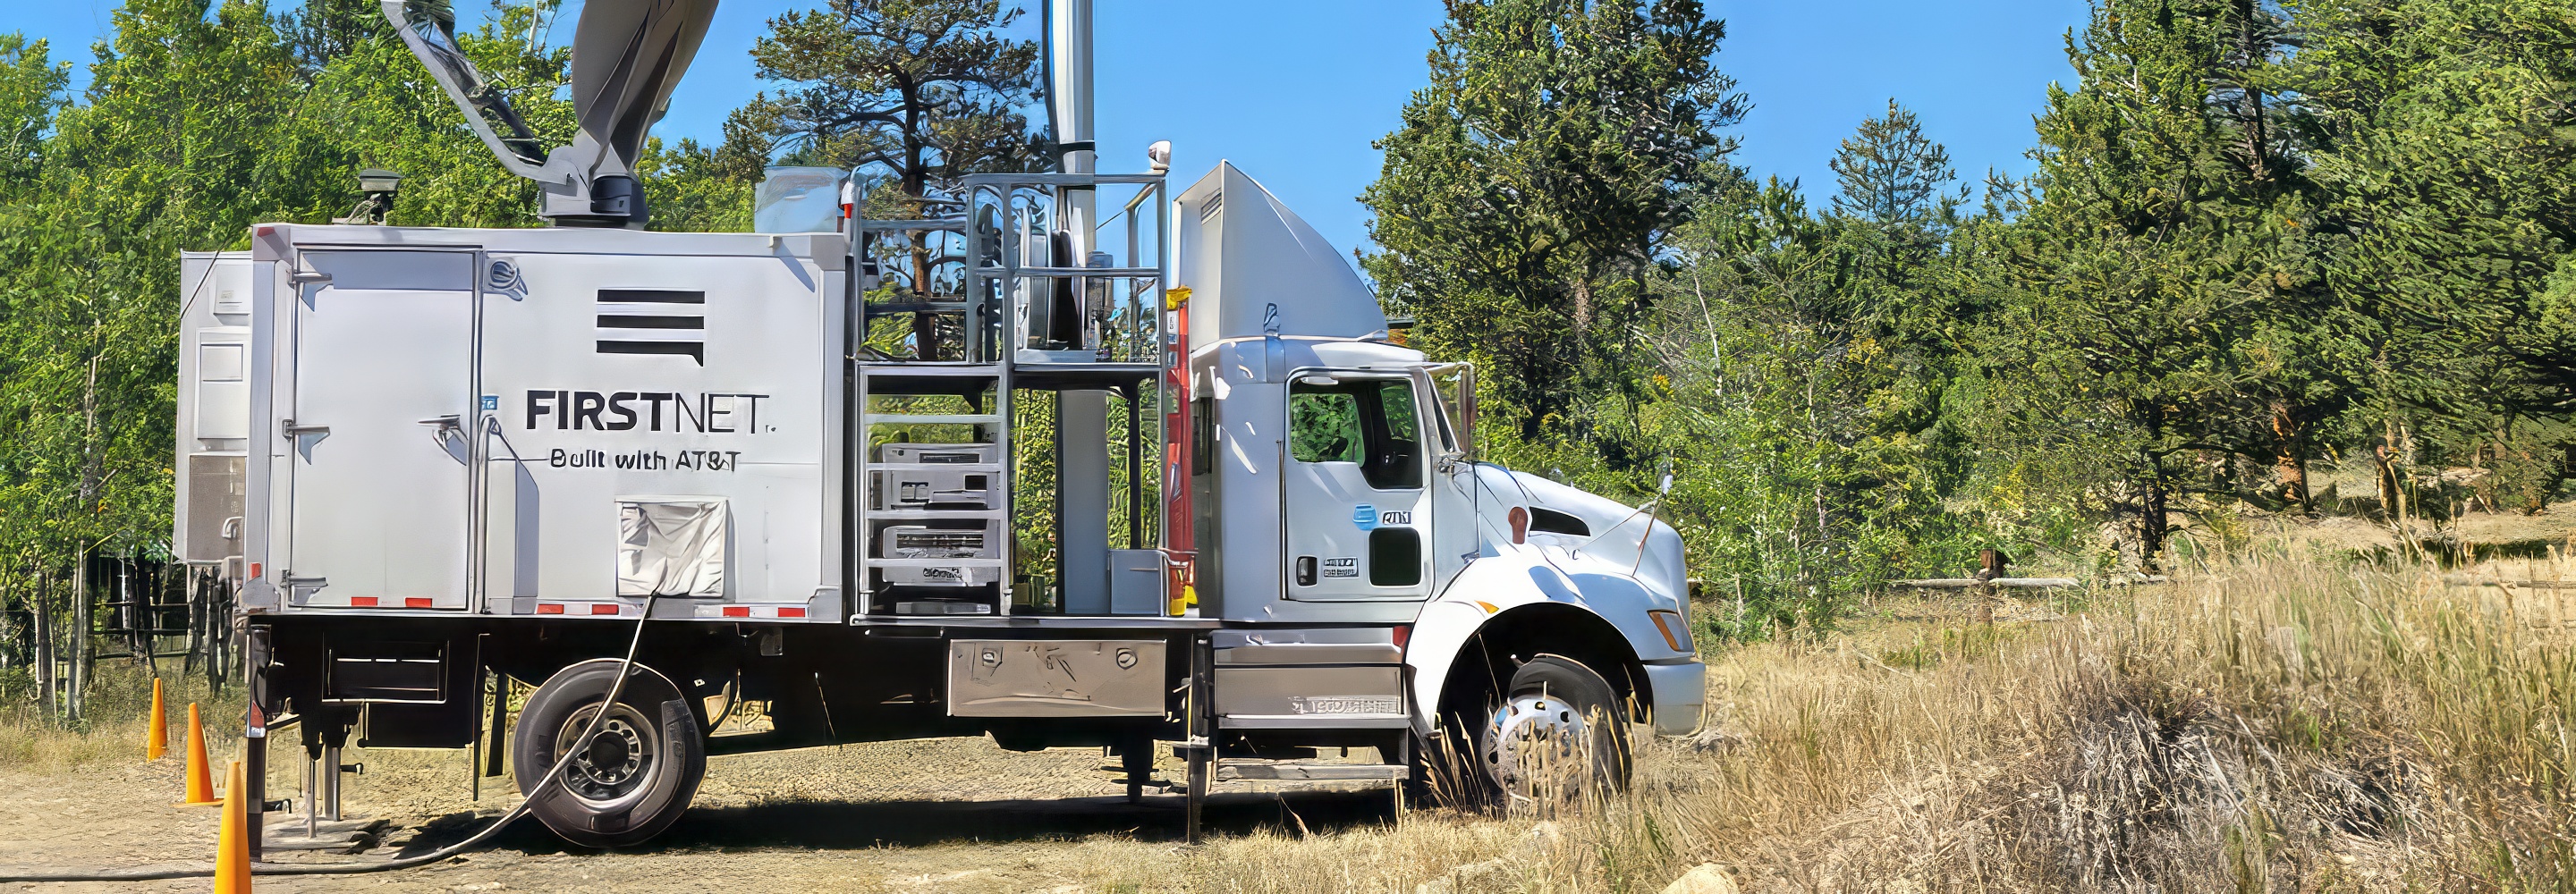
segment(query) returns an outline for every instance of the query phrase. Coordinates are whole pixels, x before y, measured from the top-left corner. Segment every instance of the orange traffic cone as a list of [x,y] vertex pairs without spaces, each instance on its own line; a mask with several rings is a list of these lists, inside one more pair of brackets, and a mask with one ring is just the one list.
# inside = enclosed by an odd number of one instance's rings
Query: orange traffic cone
[[239,796],[248,792],[246,773],[242,763],[236,759],[229,764],[226,794],[220,822],[213,888],[215,894],[250,894],[251,879],[247,815],[247,799]]
[[178,806],[213,806],[225,803],[213,794],[198,704],[190,703],[189,712],[186,762],[187,800]]
[[165,755],[167,744],[167,728],[162,681],[156,677],[153,681],[153,693],[149,717],[149,724],[145,737],[146,761],[157,761]]

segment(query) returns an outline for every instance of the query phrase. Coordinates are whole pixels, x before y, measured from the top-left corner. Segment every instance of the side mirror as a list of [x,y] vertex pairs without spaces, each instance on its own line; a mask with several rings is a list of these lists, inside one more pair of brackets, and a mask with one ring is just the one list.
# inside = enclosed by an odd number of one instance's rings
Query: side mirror
[[1467,460],[1467,452],[1460,450],[1448,450],[1438,455],[1436,459],[1436,468],[1443,474],[1454,473]]
[[[1450,453],[1462,460],[1472,461],[1477,452],[1475,432],[1477,413],[1473,364],[1455,363],[1432,367],[1429,371],[1435,392],[1448,409],[1448,416],[1455,429],[1456,444]],[[1449,455],[1443,455],[1443,463],[1450,462]]]

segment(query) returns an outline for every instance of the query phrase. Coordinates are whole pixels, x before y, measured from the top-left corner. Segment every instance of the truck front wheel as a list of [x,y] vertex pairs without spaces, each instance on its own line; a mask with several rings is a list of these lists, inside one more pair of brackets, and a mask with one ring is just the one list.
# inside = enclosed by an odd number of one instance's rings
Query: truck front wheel
[[[652,669],[637,665],[613,704],[605,702],[622,662],[604,659],[576,664],[553,675],[531,695],[518,717],[511,756],[519,789],[529,798],[531,812],[561,837],[580,846],[611,848],[636,845],[662,832],[687,808],[704,773],[705,753],[699,722],[675,685]],[[570,756],[558,780],[540,787],[546,772]]]
[[1623,789],[1630,773],[1629,734],[1614,689],[1595,671],[1572,659],[1544,654],[1518,666],[1501,692],[1489,697],[1482,723],[1475,728],[1474,758],[1489,789],[1509,801],[1531,801],[1545,804],[1565,801],[1587,792]]

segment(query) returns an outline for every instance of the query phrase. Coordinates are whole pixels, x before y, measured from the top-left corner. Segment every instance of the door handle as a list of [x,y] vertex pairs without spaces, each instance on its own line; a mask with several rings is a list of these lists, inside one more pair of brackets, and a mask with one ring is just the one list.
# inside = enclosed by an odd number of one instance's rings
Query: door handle
[[281,433],[289,437],[294,437],[309,434],[320,434],[327,435],[330,431],[330,427],[323,425],[300,425],[290,419],[281,421]]
[[461,416],[456,413],[442,416],[416,420],[417,424],[432,427],[431,437],[444,450],[451,437],[462,440],[462,425]]
[[451,445],[463,445],[466,440],[463,435],[461,414],[450,414],[441,416],[417,420],[417,424],[432,427],[431,436],[434,444],[460,462],[470,465],[470,457],[457,455],[460,448]]

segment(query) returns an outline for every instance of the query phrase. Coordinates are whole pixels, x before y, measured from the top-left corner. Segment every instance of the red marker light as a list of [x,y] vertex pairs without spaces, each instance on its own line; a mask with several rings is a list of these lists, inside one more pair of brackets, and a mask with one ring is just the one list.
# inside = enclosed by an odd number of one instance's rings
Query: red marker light
[[1511,508],[1508,514],[1509,523],[1513,544],[1525,544],[1530,522],[1530,514],[1525,507],[1516,506]]

